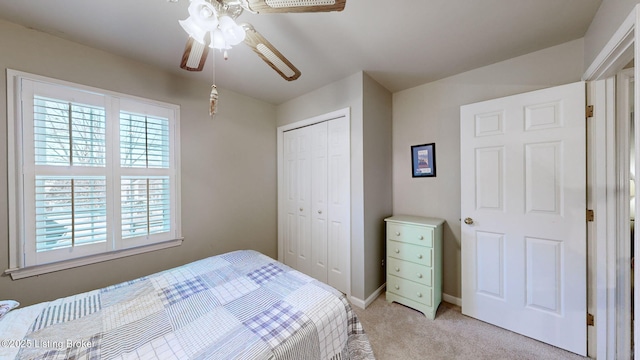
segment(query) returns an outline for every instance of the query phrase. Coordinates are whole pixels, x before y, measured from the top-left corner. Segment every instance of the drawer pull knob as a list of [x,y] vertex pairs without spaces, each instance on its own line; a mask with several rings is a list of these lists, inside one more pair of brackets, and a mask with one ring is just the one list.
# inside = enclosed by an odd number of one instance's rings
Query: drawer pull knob
[[418,273],[417,276],[418,278],[422,278],[424,276],[420,273]]
[[400,271],[400,268],[399,267],[395,267],[395,271],[398,272]]
[[304,210],[301,206],[301,208],[299,208],[299,211],[302,212]]
[[395,251],[395,253],[399,253],[399,249],[396,248]]
[[420,235],[419,240],[424,240],[424,236],[422,235]]
[[417,294],[418,299],[419,298],[423,297],[422,296],[422,295],[419,291]]
[[400,289],[399,285],[395,285],[395,289],[398,290]]
[[423,257],[422,253],[421,255],[420,253],[417,257],[419,258],[417,259],[422,259]]
[[395,232],[396,236],[400,236],[401,233],[398,231]]

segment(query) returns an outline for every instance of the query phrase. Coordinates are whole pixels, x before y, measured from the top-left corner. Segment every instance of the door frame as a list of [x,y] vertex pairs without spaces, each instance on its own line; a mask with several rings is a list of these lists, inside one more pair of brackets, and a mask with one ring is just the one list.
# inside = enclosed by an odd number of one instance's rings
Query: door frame
[[[284,262],[284,237],[285,223],[283,214],[286,214],[285,203],[285,185],[283,176],[284,172],[284,132],[340,118],[346,118],[350,125],[350,108],[345,108],[285,125],[277,127],[277,245],[278,261]],[[345,250],[347,254],[348,263],[346,268],[347,274],[347,298],[351,299],[351,246],[348,246]],[[350,221],[352,221],[353,214],[350,214]],[[354,237],[350,235],[350,240]]]
[[[617,136],[616,140],[617,162],[617,182],[619,187],[617,217],[616,223],[618,232],[615,251],[617,268],[616,277],[616,306],[617,358],[630,358],[632,341],[629,330],[632,323],[631,308],[632,296],[630,283],[632,278],[631,261],[631,251],[628,240],[631,234],[629,225],[630,213],[630,182],[631,178],[629,166],[630,162],[630,140],[628,135],[631,129],[630,124],[631,117],[629,111],[615,111]],[[616,109],[630,109],[629,95],[634,77],[634,69],[624,69],[616,77],[616,90],[615,95]]]
[[[628,175],[620,176],[619,162],[624,155],[617,144],[616,131],[616,118],[615,75],[636,58],[640,57],[640,31],[635,31],[640,21],[640,5],[636,5],[595,59],[581,78],[589,83],[587,90],[588,102],[595,106],[594,117],[588,121],[588,203],[595,212],[596,216],[593,222],[588,223],[588,239],[590,255],[589,274],[589,285],[592,289],[589,293],[589,306],[595,317],[595,326],[589,330],[589,355],[601,359],[615,359],[618,352],[624,353],[624,349],[618,348],[625,343],[619,338],[624,331],[622,319],[631,314],[615,311],[621,294],[616,287],[618,268],[617,258],[618,254],[617,238],[624,235],[624,226],[620,210],[628,206]],[[636,276],[634,280],[634,317],[638,320],[640,301],[640,277]],[[640,94],[639,81],[634,81],[634,109],[640,104]],[[640,328],[637,320],[634,324],[634,344],[640,344]],[[635,258],[640,254],[638,236],[637,231],[634,238]],[[636,146],[635,153],[636,169],[640,168],[640,149]],[[640,68],[634,65],[634,77],[640,80]],[[634,355],[636,359],[640,359],[640,346],[635,346]],[[640,134],[639,127],[635,127],[636,139]],[[637,196],[634,204],[638,208],[639,201]]]

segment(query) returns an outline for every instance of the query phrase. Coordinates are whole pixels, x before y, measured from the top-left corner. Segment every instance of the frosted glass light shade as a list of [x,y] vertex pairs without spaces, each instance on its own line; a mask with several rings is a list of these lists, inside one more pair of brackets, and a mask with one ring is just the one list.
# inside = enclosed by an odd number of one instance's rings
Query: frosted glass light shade
[[226,41],[222,32],[220,29],[216,29],[212,34],[212,39],[210,45],[211,48],[222,50],[225,49],[230,49],[231,47]]
[[189,6],[189,14],[200,27],[206,30],[213,31],[218,25],[218,14],[212,4],[204,0],[192,0]]
[[188,10],[191,18],[193,18],[194,22],[203,29],[207,31],[214,31],[218,26],[218,19],[216,10],[212,4],[204,0],[193,0],[189,6]]
[[232,46],[237,45],[245,39],[246,34],[244,29],[240,25],[236,24],[232,18],[228,16],[222,16],[219,20],[219,26],[227,43]]
[[185,20],[179,20],[179,23],[181,26],[190,37],[202,44],[205,44],[205,38],[207,31],[198,26],[195,22],[191,16]]

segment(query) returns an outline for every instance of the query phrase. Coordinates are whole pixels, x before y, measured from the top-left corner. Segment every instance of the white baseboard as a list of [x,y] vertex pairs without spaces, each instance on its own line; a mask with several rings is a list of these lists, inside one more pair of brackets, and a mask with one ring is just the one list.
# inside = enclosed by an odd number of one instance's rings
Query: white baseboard
[[449,303],[462,307],[462,302],[461,298],[459,298],[443,293],[442,296],[442,300]]
[[359,308],[364,309],[372,303],[377,297],[381,295],[384,290],[386,286],[386,283],[384,283],[365,300],[360,299],[353,296],[350,296],[349,300],[353,305],[358,307]]
[[[384,283],[365,300],[360,299],[356,297],[352,296],[349,297],[350,302],[355,306],[359,308],[364,309],[370,305],[374,300],[384,292],[387,283]],[[457,297],[452,296],[444,293],[442,295],[442,300],[444,301],[462,307],[462,299]]]

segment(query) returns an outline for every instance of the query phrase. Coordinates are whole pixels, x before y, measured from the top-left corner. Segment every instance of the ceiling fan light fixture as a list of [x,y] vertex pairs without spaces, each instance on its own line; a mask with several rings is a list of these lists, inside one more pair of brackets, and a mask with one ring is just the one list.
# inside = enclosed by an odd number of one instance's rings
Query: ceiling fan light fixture
[[193,18],[195,23],[202,28],[207,31],[212,31],[218,27],[218,14],[213,4],[208,2],[204,0],[192,0],[189,6],[188,11],[191,18]]
[[[238,25],[235,20],[245,10],[258,14],[263,13],[283,13],[326,12],[341,11],[345,8],[346,0],[190,0],[189,11],[189,18],[179,23],[190,36],[182,58],[181,68],[193,71],[201,71],[209,48],[218,49],[224,52],[224,58],[227,59],[227,50],[241,42],[251,47],[263,60],[286,80],[293,81],[300,77],[301,73],[291,62],[249,24]],[[191,56],[201,61],[190,60]],[[191,67],[197,63],[197,68]]]
[[232,47],[228,45],[222,32],[220,29],[216,29],[216,30],[212,32],[211,38],[211,42],[209,46],[212,48],[221,50],[225,49],[229,49]]
[[245,40],[246,34],[244,28],[236,23],[231,17],[227,16],[221,16],[219,20],[219,27],[222,33],[225,40],[229,45],[234,46],[240,43]]
[[192,17],[190,17],[185,20],[179,20],[179,23],[188,35],[203,45],[205,42],[205,38],[207,31],[203,29],[194,21]]

